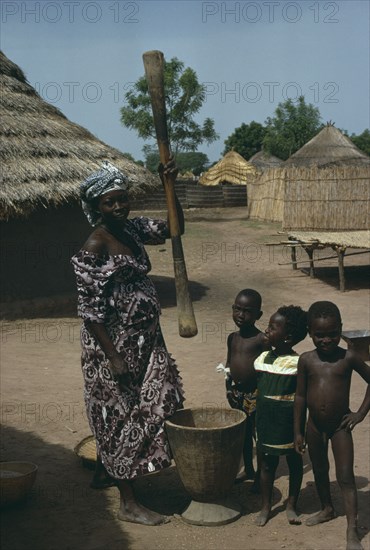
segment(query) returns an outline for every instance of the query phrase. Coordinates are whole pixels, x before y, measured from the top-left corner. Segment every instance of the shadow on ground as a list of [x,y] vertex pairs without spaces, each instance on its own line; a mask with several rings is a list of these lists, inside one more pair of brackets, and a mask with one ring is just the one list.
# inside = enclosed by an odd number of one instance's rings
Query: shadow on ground
[[[113,488],[106,491],[98,491],[88,488],[92,472],[82,468],[81,463],[72,450],[57,444],[51,444],[32,433],[17,430],[11,427],[1,427],[1,461],[29,461],[38,464],[37,478],[30,495],[23,503],[1,508],[1,550],[27,550],[31,549],[46,550],[63,550],[70,548],[97,550],[123,548],[129,550],[132,542],[125,529],[115,518],[117,489]],[[115,502],[112,507],[112,496]]]
[[[175,281],[173,277],[156,276],[152,276],[151,278],[156,287],[162,308],[171,307],[176,307],[176,294]],[[195,281],[189,281],[189,293],[192,301],[198,301],[202,299],[206,294],[209,289],[209,287]]]
[[[55,296],[43,297],[38,297],[27,300],[2,302],[0,312],[0,319],[7,320],[42,318],[77,317],[77,294],[73,292],[68,293]],[[174,277],[152,275],[150,277],[154,283],[157,290],[162,308],[171,307],[176,307],[176,294]],[[210,288],[195,281],[189,281],[189,292],[192,300],[195,301],[201,300]]]
[[[359,265],[357,266],[348,266],[344,268],[345,284],[345,288],[347,291],[364,289],[369,289],[370,271],[370,265]],[[334,266],[327,266],[325,267],[315,267],[316,278],[320,280],[334,288],[339,289],[339,276],[338,267]],[[300,270],[307,275],[310,275],[307,267]]]
[[[370,530],[370,519],[366,513],[369,500],[370,492],[369,490],[362,490],[368,487],[368,480],[364,477],[356,476],[355,480],[356,482],[358,498],[358,530],[360,538],[364,538]],[[299,509],[302,513],[311,515],[317,513],[320,509],[320,503],[314,482],[307,482],[305,487],[302,487],[298,503]],[[341,489],[336,481],[330,481],[330,490],[333,503],[337,516],[344,516],[345,514]]]

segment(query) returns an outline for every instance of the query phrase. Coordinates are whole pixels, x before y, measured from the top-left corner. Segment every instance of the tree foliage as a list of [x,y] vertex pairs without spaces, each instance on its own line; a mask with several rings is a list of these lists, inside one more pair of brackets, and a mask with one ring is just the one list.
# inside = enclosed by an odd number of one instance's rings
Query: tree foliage
[[[209,160],[206,154],[199,152],[179,152],[176,156],[176,164],[181,174],[190,171],[195,175],[198,175],[207,169],[209,164]],[[159,161],[160,163],[159,154],[156,147],[145,145],[143,149],[145,157],[145,165],[151,172],[156,173],[158,169]]]
[[224,155],[231,150],[238,152],[241,156],[247,160],[262,149],[263,140],[266,133],[266,128],[258,122],[253,121],[249,124],[242,123],[240,127],[236,128],[232,134],[225,140],[225,148],[222,155]]
[[368,155],[370,156],[370,133],[369,129],[365,129],[360,135],[352,134],[350,137],[351,141],[362,151]]
[[126,158],[132,162],[136,162],[136,161],[132,154],[128,152],[124,152],[123,155]]
[[275,111],[275,116],[266,120],[266,133],[263,140],[264,149],[270,153],[284,160],[285,160],[317,134],[322,127],[319,109],[310,104],[306,104],[303,95],[295,102],[291,99],[279,104]]
[[[195,122],[194,117],[200,110],[205,100],[206,94],[206,87],[200,83],[194,70],[190,68],[184,68],[184,63],[175,57],[164,63],[164,83],[166,102],[167,120],[169,139],[174,153],[181,151],[195,151],[202,142],[211,143],[219,137],[214,128],[214,121],[207,117],[201,125]],[[125,95],[125,106],[121,108],[121,122],[125,126],[136,131],[139,137],[145,140],[151,138],[155,139],[155,130],[153,122],[150,99],[146,78],[142,76]]]

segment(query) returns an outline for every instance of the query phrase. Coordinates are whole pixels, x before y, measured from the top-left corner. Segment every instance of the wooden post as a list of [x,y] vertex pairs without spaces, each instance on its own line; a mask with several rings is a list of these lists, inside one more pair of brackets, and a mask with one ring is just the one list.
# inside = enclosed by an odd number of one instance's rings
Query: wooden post
[[292,268],[293,270],[297,270],[296,250],[296,246],[292,246],[291,248],[291,252]]
[[[293,270],[297,270],[297,265],[296,250],[296,246],[294,245],[292,246],[291,247],[291,254],[292,268]],[[288,239],[289,241],[294,240],[292,237],[288,237]]]
[[308,255],[309,259],[309,263],[310,267],[309,270],[309,274],[310,278],[315,278],[315,271],[314,267],[313,254],[314,248],[312,247],[304,247],[305,250]]
[[338,260],[339,282],[339,288],[341,292],[345,292],[345,284],[344,263],[344,257],[346,249],[345,247],[337,246],[333,248],[336,250],[338,256]]

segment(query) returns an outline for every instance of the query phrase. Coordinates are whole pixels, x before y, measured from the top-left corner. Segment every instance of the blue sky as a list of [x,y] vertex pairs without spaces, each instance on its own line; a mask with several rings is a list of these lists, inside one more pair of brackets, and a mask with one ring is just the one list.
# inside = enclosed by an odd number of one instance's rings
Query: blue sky
[[142,149],[144,142],[120,124],[120,108],[123,104],[125,92],[143,73],[142,52],[154,49],[162,50],[166,58],[177,57],[197,72],[199,80],[207,86],[206,101],[197,119],[200,123],[206,116],[213,117],[220,139],[213,144],[199,148],[213,161],[220,159],[224,146],[224,141],[241,123],[264,122],[268,116],[272,116],[279,102],[303,94],[308,102],[318,107],[324,122],[330,120],[350,133],[360,133],[369,126],[369,4],[368,0],[304,1],[141,1],[71,1],[3,1],[1,17],[1,48],[8,57],[23,69],[29,81],[45,99],[59,108],[71,120],[84,126],[99,138],[138,159],[143,158]]

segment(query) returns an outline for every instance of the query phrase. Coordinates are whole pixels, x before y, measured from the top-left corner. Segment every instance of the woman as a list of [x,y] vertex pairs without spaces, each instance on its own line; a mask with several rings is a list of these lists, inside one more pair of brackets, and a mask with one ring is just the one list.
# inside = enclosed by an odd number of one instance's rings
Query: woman
[[[163,428],[164,420],[181,407],[184,399],[181,380],[174,361],[166,349],[159,322],[160,306],[154,285],[147,275],[152,267],[143,244],[162,244],[169,235],[168,222],[140,217],[129,219],[128,179],[107,161],[101,169],[86,179],[81,186],[80,193],[83,209],[89,221],[95,228],[81,249],[72,259],[77,281],[78,297],[78,315],[84,319],[81,331],[82,355],[82,368],[84,379],[84,392],[89,422],[97,443],[98,453],[107,472],[115,480],[120,492],[119,519],[147,525],[157,525],[166,521],[165,517],[145,508],[136,501],[131,481],[138,476],[170,466],[170,453]],[[180,229],[184,229],[184,221],[181,207],[177,200]],[[172,161],[165,168],[166,173],[176,175],[176,170]]]

